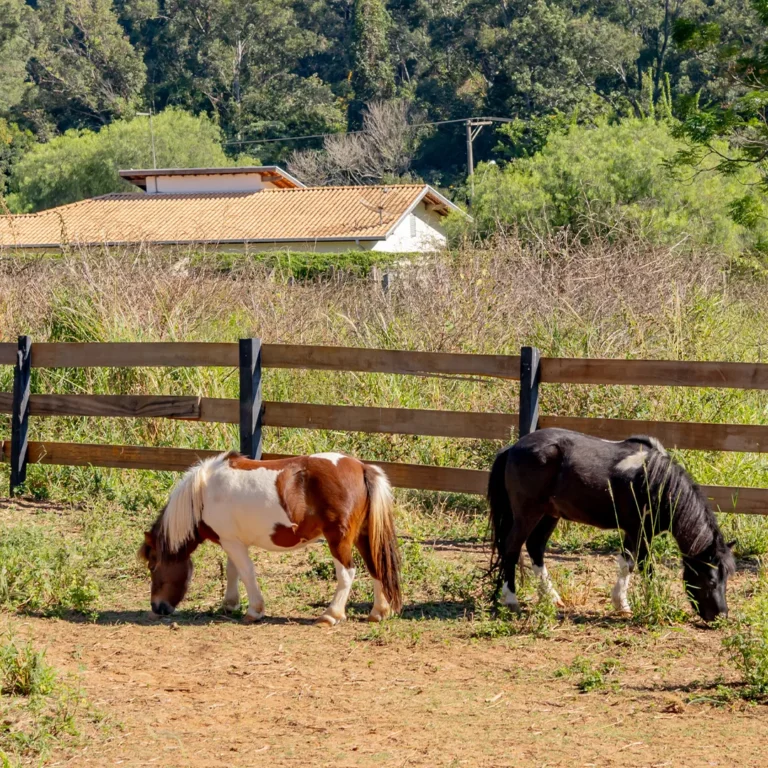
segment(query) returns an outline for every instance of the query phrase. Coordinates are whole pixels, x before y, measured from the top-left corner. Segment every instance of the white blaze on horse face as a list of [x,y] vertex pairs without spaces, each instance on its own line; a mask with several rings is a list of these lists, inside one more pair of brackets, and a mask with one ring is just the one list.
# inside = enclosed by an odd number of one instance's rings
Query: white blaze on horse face
[[327,609],[318,620],[319,623],[325,623],[333,625],[346,619],[345,608],[354,580],[356,571],[355,567],[347,568],[339,561],[334,558],[334,562],[337,579],[337,588],[333,598]]
[[520,606],[516,594],[510,590],[507,582],[504,582],[502,589],[501,596],[503,604],[515,611],[520,611]]
[[619,555],[617,559],[618,569],[618,579],[614,586],[611,594],[613,607],[618,611],[629,613],[631,611],[628,599],[628,592],[631,575],[631,563],[623,555]]
[[564,604],[559,594],[554,587],[552,583],[545,565],[540,567],[533,564],[533,573],[540,579],[542,588],[549,596],[554,604],[559,607],[564,607]]
[[[277,490],[276,482],[280,471],[264,468],[248,470],[234,469],[226,462],[210,474],[204,493],[203,520],[216,532],[220,539],[237,540],[248,546],[254,546],[273,551],[284,551],[289,548],[276,546],[271,537],[277,526],[291,527],[292,523],[282,506]],[[301,542],[296,548],[304,546],[310,542]]]
[[331,452],[322,453],[314,454],[310,458],[318,458],[327,460],[331,462],[334,466],[338,465],[339,461],[345,458],[347,458],[344,454]]
[[616,469],[620,472],[630,472],[640,468],[645,464],[646,450],[640,449],[639,451],[626,457],[616,464]]

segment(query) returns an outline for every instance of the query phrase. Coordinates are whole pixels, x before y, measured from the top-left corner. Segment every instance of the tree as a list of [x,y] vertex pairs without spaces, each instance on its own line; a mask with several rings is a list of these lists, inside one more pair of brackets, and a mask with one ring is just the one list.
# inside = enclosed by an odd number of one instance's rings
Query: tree
[[304,182],[314,186],[360,184],[367,185],[380,183],[387,179],[398,179],[407,175],[419,143],[425,132],[412,124],[422,122],[407,102],[400,100],[388,102],[374,102],[368,105],[363,112],[362,132],[325,137],[323,151],[307,150],[293,153],[289,162],[289,169]]
[[[13,167],[9,205],[15,212],[35,211],[111,192],[136,190],[116,173],[121,168],[144,168],[152,166],[152,154],[148,118],[137,117],[131,120],[118,120],[97,132],[73,129],[45,144],[38,144]],[[206,116],[195,116],[180,110],[170,108],[152,118],[157,160],[159,167],[213,167],[233,164],[223,151],[221,130]]]
[[392,22],[383,0],[355,0],[353,14],[353,29],[352,44],[353,58],[352,81],[356,98],[361,102],[393,98],[395,89],[395,79],[390,57],[389,38]]
[[43,109],[59,129],[87,126],[97,126],[129,112],[136,104],[145,81],[145,69],[140,56],[131,45],[118,21],[110,0],[49,0],[38,5],[31,24],[31,36],[34,49],[28,67],[37,88],[32,106]]
[[299,26],[292,0],[168,0],[165,5],[167,19],[158,42],[165,52],[164,60],[155,63],[155,73],[162,81],[153,91],[156,98],[163,104],[177,104],[196,111],[204,110],[217,116],[227,134],[233,138],[258,138],[262,136],[326,132],[342,128],[343,113],[330,88],[314,73],[300,73],[302,62],[325,46],[326,41],[312,30]]
[[22,0],[0,0],[0,114],[7,113],[22,101],[30,86],[26,69],[31,49],[26,33],[30,15],[29,10]]
[[[717,48],[722,52],[731,53],[732,82],[736,95],[724,102],[701,105],[699,96],[686,101],[683,121],[676,129],[676,135],[687,142],[687,146],[677,152],[672,165],[678,168],[692,168],[698,173],[704,170],[715,171],[730,177],[740,176],[746,167],[755,169],[759,175],[759,186],[745,187],[745,193],[731,203],[731,212],[735,220],[747,226],[755,227],[765,216],[762,192],[768,191],[768,42],[756,48],[741,49],[734,55],[731,46],[724,49],[720,40],[720,30],[701,26],[688,20],[676,26],[675,35],[678,43],[693,50],[704,50]],[[768,0],[753,0],[753,5],[762,24],[768,28]]]
[[[31,132],[20,129],[15,123],[8,122],[5,118],[0,118],[0,200],[5,194],[9,179],[15,165],[32,146],[34,142]],[[0,208],[4,207],[0,203]]]

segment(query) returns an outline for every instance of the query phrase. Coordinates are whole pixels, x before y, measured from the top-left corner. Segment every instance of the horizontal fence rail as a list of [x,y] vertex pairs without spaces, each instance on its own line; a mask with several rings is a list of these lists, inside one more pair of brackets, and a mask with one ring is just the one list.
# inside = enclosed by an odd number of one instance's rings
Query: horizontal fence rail
[[[256,452],[261,427],[306,429],[508,441],[521,427],[523,417],[516,413],[490,413],[260,401],[260,373],[251,364],[249,378],[244,376],[242,346],[237,343],[155,342],[146,343],[31,343],[27,364],[28,368],[123,367],[220,367],[241,369],[241,399],[161,395],[77,395],[0,393],[0,413],[13,413],[23,405],[23,427],[28,417],[78,416],[83,417],[162,418],[240,425],[242,450],[245,413]],[[258,343],[254,338],[261,368],[301,369],[427,376],[487,377],[508,380],[524,380],[526,430],[557,426],[616,441],[634,434],[653,434],[666,446],[678,449],[768,453],[768,426],[756,425],[666,422],[539,415],[539,387],[547,383],[768,389],[768,364],[748,363],[546,358],[526,347],[522,356],[429,352]],[[183,470],[199,459],[219,452],[177,448],[28,442],[24,462],[142,469]],[[370,461],[385,469],[397,487],[477,494],[485,494],[488,473],[482,470]],[[768,489],[711,486],[704,489],[715,505],[723,510],[768,515]],[[18,365],[19,344],[0,343],[0,364]],[[9,460],[12,452],[11,440],[0,444],[0,459]],[[253,380],[252,393],[243,393],[242,382]]]
[[[159,447],[126,446],[47,442],[29,442],[29,461],[42,464],[170,471],[184,471],[197,461],[219,455],[220,451]],[[365,461],[385,469],[394,487],[484,495],[487,488],[489,472],[481,470],[373,461]],[[768,515],[768,489],[718,486],[701,486],[705,494],[721,511],[737,511],[743,514]],[[10,459],[10,440],[0,444],[0,457],[4,462]],[[284,459],[290,455],[265,453],[263,459]]]
[[[298,345],[264,344],[262,348],[262,367],[420,375],[474,375],[518,380],[520,375],[520,357],[516,356]],[[545,358],[541,362],[541,383],[705,387],[709,388],[768,389],[768,363],[674,361],[663,360],[556,358]],[[238,344],[197,342],[63,343],[35,343],[32,352],[32,368],[91,367],[238,367]],[[14,343],[0,343],[0,364],[14,365],[17,347]]]
[[[518,414],[469,412],[313,404],[264,401],[263,426],[320,430],[398,434],[496,440],[509,440],[518,422]],[[633,434],[652,434],[670,449],[768,453],[768,426],[731,424],[675,422],[554,416],[541,416],[538,420],[539,428],[556,427],[577,431],[612,440],[623,439]],[[185,396],[83,395],[31,395],[30,414],[34,416],[157,417],[217,423],[237,424],[239,420],[239,400]],[[13,400],[12,393],[0,393],[0,413],[11,413]]]
[[[336,347],[271,344],[262,346],[262,367],[277,368],[425,375],[477,375],[513,379],[519,378],[519,357],[504,355],[486,355]],[[229,343],[182,342],[117,343],[35,343],[32,352],[32,368],[103,367],[237,367],[239,363],[239,344]],[[3,342],[0,346],[0,364],[15,365],[16,345]]]

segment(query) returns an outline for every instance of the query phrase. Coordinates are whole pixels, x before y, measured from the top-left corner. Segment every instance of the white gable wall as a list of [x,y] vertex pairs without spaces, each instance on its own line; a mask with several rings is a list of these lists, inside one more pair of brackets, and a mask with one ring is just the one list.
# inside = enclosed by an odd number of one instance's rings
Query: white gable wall
[[433,211],[428,211],[425,203],[421,202],[416,207],[396,228],[386,240],[377,241],[372,250],[387,252],[423,252],[438,249],[446,244],[447,240],[442,225],[442,216]]

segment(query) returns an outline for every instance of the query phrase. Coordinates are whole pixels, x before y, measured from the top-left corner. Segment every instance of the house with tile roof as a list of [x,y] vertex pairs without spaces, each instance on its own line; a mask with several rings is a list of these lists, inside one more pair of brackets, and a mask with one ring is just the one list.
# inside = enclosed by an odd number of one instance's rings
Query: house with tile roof
[[307,187],[277,166],[227,168],[122,170],[119,175],[137,188],[136,192],[114,193],[26,215],[0,216],[0,250],[56,251],[70,247],[150,245],[159,246],[195,246],[225,250],[293,250],[327,252],[362,249],[390,252],[423,252],[439,248],[447,241],[443,225],[446,214],[461,210],[429,185],[419,184],[341,187]]

